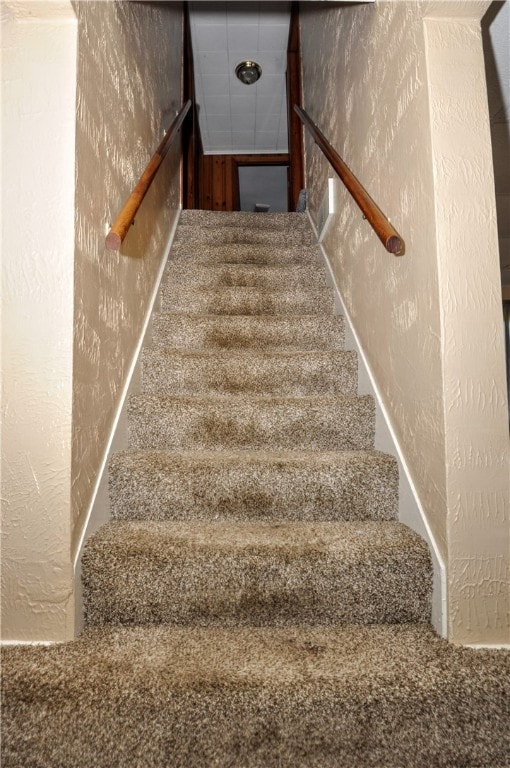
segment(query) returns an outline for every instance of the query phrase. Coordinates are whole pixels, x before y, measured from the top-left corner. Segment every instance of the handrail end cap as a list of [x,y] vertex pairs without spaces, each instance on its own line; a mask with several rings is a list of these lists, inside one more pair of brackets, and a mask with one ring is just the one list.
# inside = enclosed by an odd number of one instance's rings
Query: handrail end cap
[[405,253],[405,243],[400,237],[396,236],[391,236],[387,241],[386,246],[387,250],[391,253],[396,256],[403,256]]
[[119,235],[115,231],[110,231],[107,236],[105,240],[105,245],[108,250],[116,251],[120,250],[121,245],[122,241]]

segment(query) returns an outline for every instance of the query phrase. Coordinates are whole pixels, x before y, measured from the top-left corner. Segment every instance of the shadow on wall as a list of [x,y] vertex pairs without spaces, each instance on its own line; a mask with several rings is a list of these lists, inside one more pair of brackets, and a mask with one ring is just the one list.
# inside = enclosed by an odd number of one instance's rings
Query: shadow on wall
[[482,20],[482,34],[487,84],[495,182],[501,273],[502,285],[510,286],[510,124],[509,120],[510,98],[510,1],[495,0]]

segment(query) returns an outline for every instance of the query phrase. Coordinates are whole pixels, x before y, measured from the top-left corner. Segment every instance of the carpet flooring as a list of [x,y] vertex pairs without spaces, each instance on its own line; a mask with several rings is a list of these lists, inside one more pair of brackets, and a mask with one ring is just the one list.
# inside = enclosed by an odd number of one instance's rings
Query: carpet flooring
[[398,520],[398,470],[394,458],[374,450],[375,408],[371,397],[357,395],[357,359],[344,348],[344,322],[333,314],[333,299],[307,217],[297,214],[225,214],[187,210],[182,214],[152,324],[152,342],[142,353],[141,392],[129,398],[129,448],[112,456],[109,468],[111,520],[88,539],[82,561],[85,629],[75,641],[47,647],[10,647],[2,652],[2,767],[7,768],[222,768],[510,768],[510,652],[459,648],[438,637],[430,626],[432,567],[426,542]]

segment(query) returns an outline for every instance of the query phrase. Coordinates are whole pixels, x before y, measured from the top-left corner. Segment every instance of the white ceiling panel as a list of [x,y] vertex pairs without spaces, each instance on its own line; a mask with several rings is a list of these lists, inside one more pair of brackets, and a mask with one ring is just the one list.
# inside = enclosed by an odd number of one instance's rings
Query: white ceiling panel
[[238,114],[231,114],[231,125],[232,131],[241,132],[254,131],[254,112],[241,112]]
[[203,99],[204,112],[208,115],[222,115],[230,113],[230,100],[228,95],[216,95],[214,96],[205,96]]
[[228,75],[228,52],[225,50],[213,52],[212,51],[204,52],[195,49],[194,56],[196,73],[213,74],[224,74]]
[[202,75],[202,82],[203,92],[211,96],[223,95],[229,92],[229,79],[227,75],[217,74],[210,74],[206,75]]
[[[218,153],[287,152],[287,126],[285,81],[286,55],[290,18],[290,3],[244,2],[197,2],[190,4],[190,18],[195,70],[196,95],[202,139],[205,153]],[[256,84],[246,86],[235,78],[235,67],[246,58],[258,61],[262,69],[262,76]]]
[[197,24],[195,27],[195,32],[196,44],[199,50],[204,51],[221,51],[227,49],[227,30],[226,26],[220,25],[208,25]]
[[274,26],[266,25],[262,25],[259,27],[260,31],[259,49],[266,51],[283,50],[286,52],[289,32],[289,24],[283,25],[279,24]]
[[276,92],[271,95],[257,95],[257,114],[271,114],[276,113],[280,115],[282,103],[283,93],[279,92]]
[[247,146],[254,146],[255,140],[254,134],[254,130],[249,131],[239,131],[241,132],[232,131],[232,149],[236,154],[241,152]]
[[281,5],[281,3],[265,2],[267,3],[262,2],[260,10],[261,10],[259,22],[261,26],[273,26],[282,25],[288,28],[289,24],[289,8]]
[[278,137],[278,131],[257,131],[255,137],[255,145],[257,149],[266,151],[270,147],[277,145]]
[[209,134],[209,139],[212,152],[227,154],[231,151],[232,139],[231,131],[225,132],[215,132],[211,131]]
[[277,113],[273,114],[266,114],[263,112],[257,112],[256,117],[256,128],[257,132],[262,131],[269,131],[278,132],[280,126],[281,114]]
[[246,96],[232,96],[230,100],[230,110],[232,115],[237,114],[253,113],[253,127],[255,127],[254,122],[256,107],[256,93],[250,94]]
[[207,117],[207,121],[208,131],[213,132],[230,132],[232,128],[231,123],[231,119],[230,115],[225,114],[221,114],[217,115],[209,114]]
[[227,34],[228,38],[228,47],[229,51],[234,50],[246,50],[250,49],[255,51],[258,47],[259,35],[259,24],[248,24],[244,25],[238,24],[232,24],[228,26]]
[[264,96],[269,96],[275,93],[284,94],[285,92],[285,75],[281,74],[279,75],[267,74],[262,78],[261,78],[257,84],[257,97]]

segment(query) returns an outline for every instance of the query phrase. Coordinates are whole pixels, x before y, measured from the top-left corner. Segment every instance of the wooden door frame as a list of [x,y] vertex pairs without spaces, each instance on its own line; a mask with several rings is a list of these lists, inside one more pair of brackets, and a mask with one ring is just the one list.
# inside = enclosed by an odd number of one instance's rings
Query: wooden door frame
[[201,140],[195,96],[193,52],[192,48],[189,9],[186,5],[183,10],[183,47],[182,78],[182,103],[191,98],[192,104],[191,109],[182,128],[182,158],[181,173],[182,207],[186,209],[199,208],[200,159],[201,149]]
[[303,130],[301,122],[294,109],[294,105],[302,106],[301,55],[299,17],[299,2],[293,2],[291,8],[291,15],[287,56],[287,71],[286,75],[287,87],[288,140],[290,160],[290,198],[289,211],[296,211],[300,190],[304,188],[304,163]]

